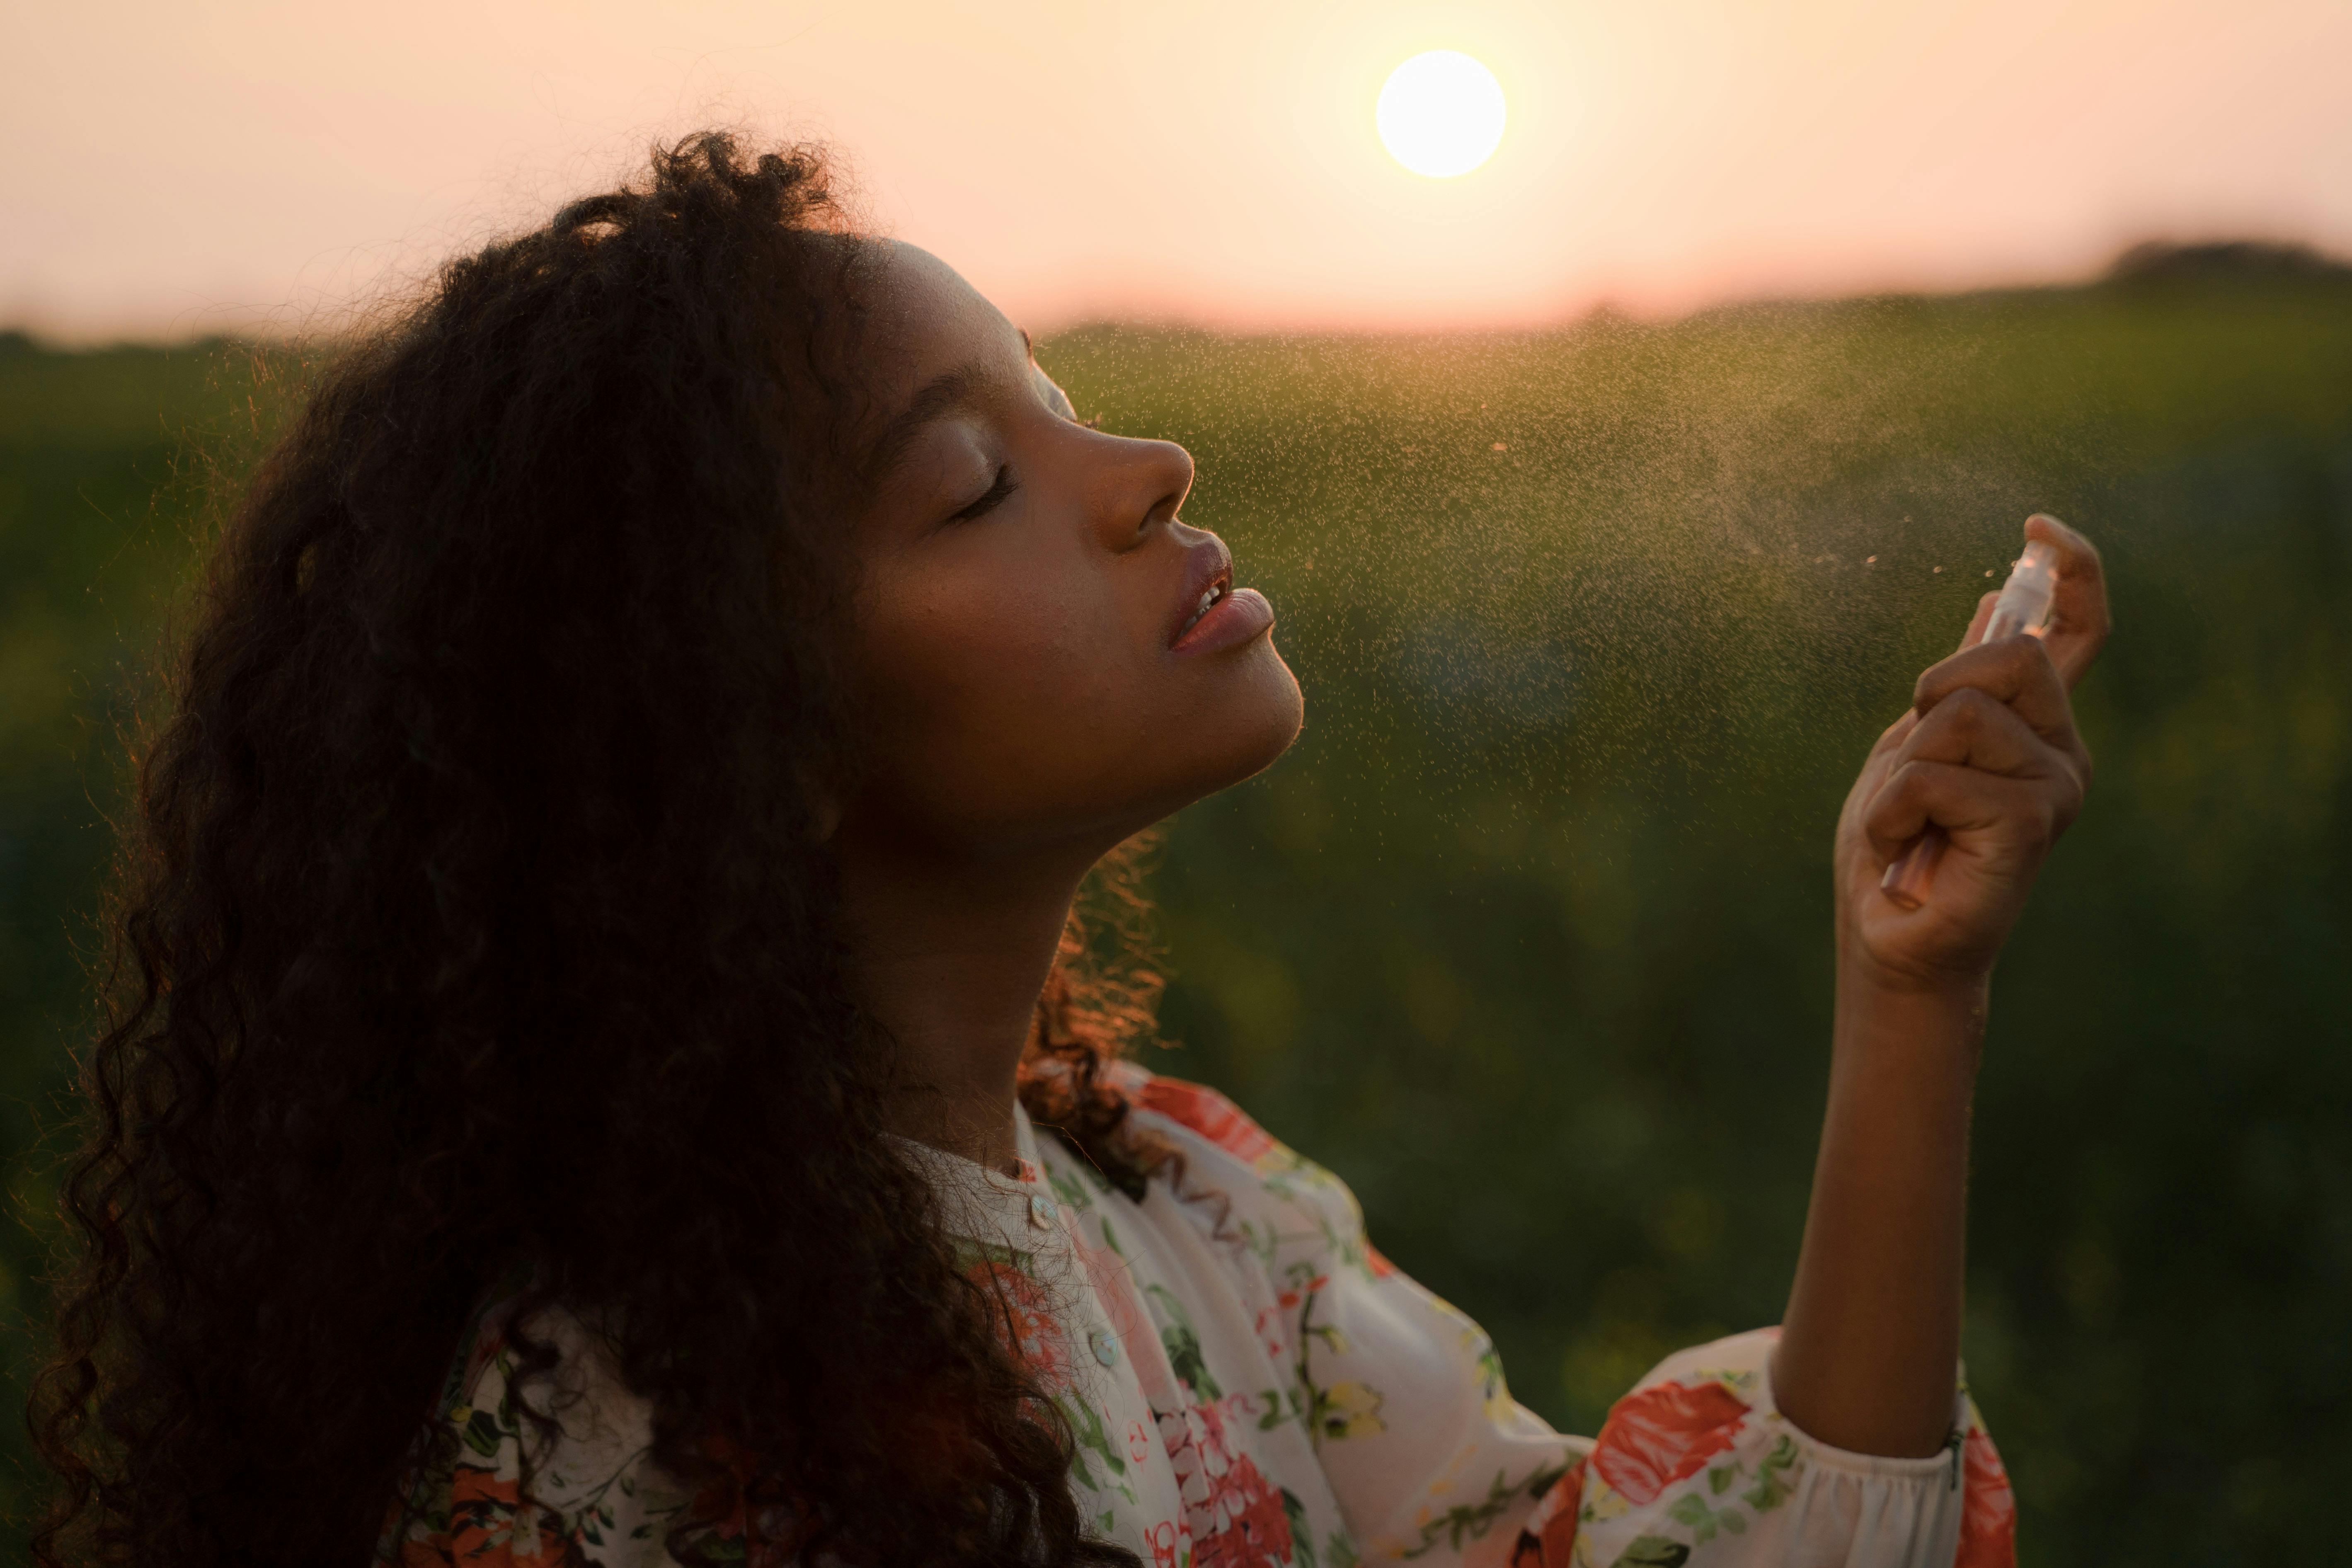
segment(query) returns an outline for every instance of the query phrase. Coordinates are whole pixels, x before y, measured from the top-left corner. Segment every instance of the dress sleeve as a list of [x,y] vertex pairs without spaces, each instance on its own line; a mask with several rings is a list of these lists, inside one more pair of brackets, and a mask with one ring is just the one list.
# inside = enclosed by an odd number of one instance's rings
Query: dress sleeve
[[1550,1489],[1518,1532],[1509,1561],[1512,1568],[1758,1563],[1848,1565],[1852,1568],[2014,1568],[2014,1501],[1998,1455],[1967,1392],[1958,1395],[1951,1440],[1943,1453],[1924,1459],[1873,1457],[1833,1448],[1800,1430],[1776,1409],[1769,1365],[1779,1330],[1767,1328],[1678,1352],[1663,1363],[1612,1408],[1591,1450]]
[[1684,1564],[1834,1564],[1845,1568],[2011,1568],[2013,1510],[1999,1459],[1964,1394],[1958,1404],[1953,1447],[1928,1459],[1880,1458],[1829,1448],[1792,1426],[1773,1405],[1768,1364],[1777,1329],[1737,1336],[1671,1356],[1615,1406],[1597,1440],[1560,1435],[1509,1395],[1493,1343],[1475,1323],[1394,1268],[1369,1244],[1360,1208],[1343,1183],[1283,1146],[1221,1095],[1198,1086],[1138,1073],[1127,1082],[1135,1108],[1182,1153],[1189,1206],[1212,1214],[1247,1296],[1261,1291],[1260,1338],[1294,1369],[1295,1397],[1337,1501],[1365,1561],[1516,1568],[1680,1568]]

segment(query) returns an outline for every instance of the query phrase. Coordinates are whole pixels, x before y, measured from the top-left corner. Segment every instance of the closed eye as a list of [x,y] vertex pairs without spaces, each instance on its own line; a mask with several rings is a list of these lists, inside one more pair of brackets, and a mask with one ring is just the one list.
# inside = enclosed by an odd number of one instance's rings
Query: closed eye
[[969,521],[982,517],[1000,505],[1019,488],[1012,478],[1009,466],[1000,467],[992,486],[973,501],[950,516],[947,521],[950,522]]

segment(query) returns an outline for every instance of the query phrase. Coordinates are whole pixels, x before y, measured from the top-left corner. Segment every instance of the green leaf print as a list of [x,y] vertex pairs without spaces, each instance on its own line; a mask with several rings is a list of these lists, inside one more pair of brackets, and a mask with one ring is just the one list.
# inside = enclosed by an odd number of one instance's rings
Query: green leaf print
[[[1092,1451],[1101,1458],[1112,1478],[1123,1477],[1129,1468],[1127,1458],[1113,1447],[1108,1438],[1101,1413],[1090,1403],[1082,1399],[1056,1397],[1055,1404],[1064,1414],[1081,1449]],[[1086,1468],[1084,1454],[1073,1454],[1073,1466],[1088,1489],[1102,1490]],[[1131,1503],[1139,1500],[1133,1488],[1123,1480],[1114,1480],[1115,1489]]]
[[1740,1496],[1759,1514],[1778,1506],[1793,1494],[1790,1473],[1797,1462],[1798,1453],[1793,1439],[1784,1433],[1759,1464],[1756,1482]]
[[1360,1568],[1361,1561],[1349,1536],[1343,1531],[1335,1531],[1327,1539],[1324,1550],[1327,1568]]
[[1156,1283],[1145,1285],[1145,1294],[1160,1326],[1163,1347],[1176,1376],[1190,1387],[1196,1400],[1212,1401],[1223,1398],[1222,1390],[1207,1368],[1198,1335],[1180,1300],[1163,1287]]
[[1076,1174],[1066,1174],[1048,1164],[1044,1170],[1049,1184],[1063,1204],[1075,1210],[1083,1210],[1093,1206],[1094,1196]]
[[1682,1568],[1691,1555],[1691,1546],[1662,1537],[1644,1535],[1636,1539],[1614,1561],[1611,1568]]
[[486,1409],[475,1409],[464,1426],[464,1440],[468,1447],[486,1458],[495,1457],[506,1435],[494,1413]]
[[1686,1493],[1667,1510],[1668,1517],[1693,1529],[1695,1544],[1702,1544],[1713,1539],[1718,1531],[1736,1536],[1745,1533],[1746,1519],[1734,1508],[1727,1508],[1718,1512],[1711,1510],[1704,1499],[1696,1493]]
[[1498,1350],[1490,1342],[1476,1361],[1482,1384],[1482,1397],[1490,1404],[1500,1397],[1505,1388],[1505,1379]]
[[1408,1559],[1419,1557],[1444,1542],[1458,1553],[1466,1542],[1483,1538],[1526,1484],[1509,1482],[1503,1472],[1497,1471],[1485,1501],[1475,1505],[1457,1504],[1438,1518],[1422,1524],[1422,1542],[1402,1554]]
[[1739,1470],[1736,1464],[1711,1468],[1707,1472],[1708,1486],[1711,1493],[1718,1496],[1734,1485],[1738,1478]]
[[1303,1502],[1286,1488],[1279,1489],[1295,1550],[1293,1561],[1299,1568],[1318,1568],[1315,1552]]
[[1026,1276],[1035,1276],[1036,1253],[1017,1249],[1002,1244],[959,1237],[950,1238],[958,1268],[966,1272],[983,1263],[1006,1267]]
[[[1345,1354],[1349,1347],[1345,1337],[1336,1326],[1328,1325],[1302,1326],[1302,1337],[1318,1341],[1328,1350],[1335,1353]],[[1310,1295],[1309,1301],[1310,1310],[1313,1300]]]
[[1318,1448],[1326,1439],[1341,1439],[1375,1434],[1387,1429],[1381,1413],[1385,1396],[1367,1384],[1352,1379],[1326,1386],[1317,1382],[1311,1362],[1313,1347],[1318,1342],[1336,1353],[1346,1352],[1346,1342],[1334,1327],[1314,1324],[1313,1317],[1319,1297],[1312,1267],[1299,1264],[1290,1270],[1291,1284],[1301,1295],[1298,1352],[1294,1370],[1297,1384],[1303,1396],[1307,1431]]

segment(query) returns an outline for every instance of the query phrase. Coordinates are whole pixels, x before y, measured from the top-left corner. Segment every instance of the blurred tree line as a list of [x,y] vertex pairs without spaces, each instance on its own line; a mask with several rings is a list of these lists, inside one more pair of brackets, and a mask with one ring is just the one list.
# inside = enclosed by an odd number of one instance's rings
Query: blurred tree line
[[[1187,516],[1226,535],[1308,692],[1308,732],[1276,769],[1178,819],[1156,879],[1172,971],[1162,1068],[1213,1081],[1357,1188],[1382,1248],[1495,1332],[1519,1398],[1588,1433],[1633,1377],[1680,1343],[1777,1318],[1794,1255],[1826,1076],[1830,827],[1861,755],[2005,565],[2027,512],[2049,509],[2090,531],[2108,558],[2119,633],[2077,700],[2102,774],[2001,964],[1978,1112],[1968,1355],[1972,1385],[2016,1478],[2031,1560],[2203,1563],[2312,1552],[2352,1441],[2338,1423],[2352,1378],[2352,289],[2336,269],[2223,264],[2137,265],[2094,289],[1734,308],[1655,326],[1601,317],[1553,332],[1412,338],[1237,338],[1097,326],[1047,341],[1040,359],[1108,428],[1182,440],[1202,469]],[[280,362],[226,344],[64,355],[0,334],[0,1161],[24,1226],[0,1229],[0,1294],[14,1389],[35,1355],[68,1054],[85,1037],[100,891],[123,783],[120,733],[207,510],[295,384]],[[17,1436],[0,1479],[18,1513],[35,1487]]]

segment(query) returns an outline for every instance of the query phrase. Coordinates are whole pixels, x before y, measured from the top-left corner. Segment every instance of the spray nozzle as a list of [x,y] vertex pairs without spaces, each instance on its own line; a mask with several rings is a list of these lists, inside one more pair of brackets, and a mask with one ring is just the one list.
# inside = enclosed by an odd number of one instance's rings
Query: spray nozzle
[[2039,636],[2045,631],[2052,615],[2057,575],[2057,552],[2045,541],[2029,541],[1998,595],[1981,640],[1988,642],[2021,633]]

